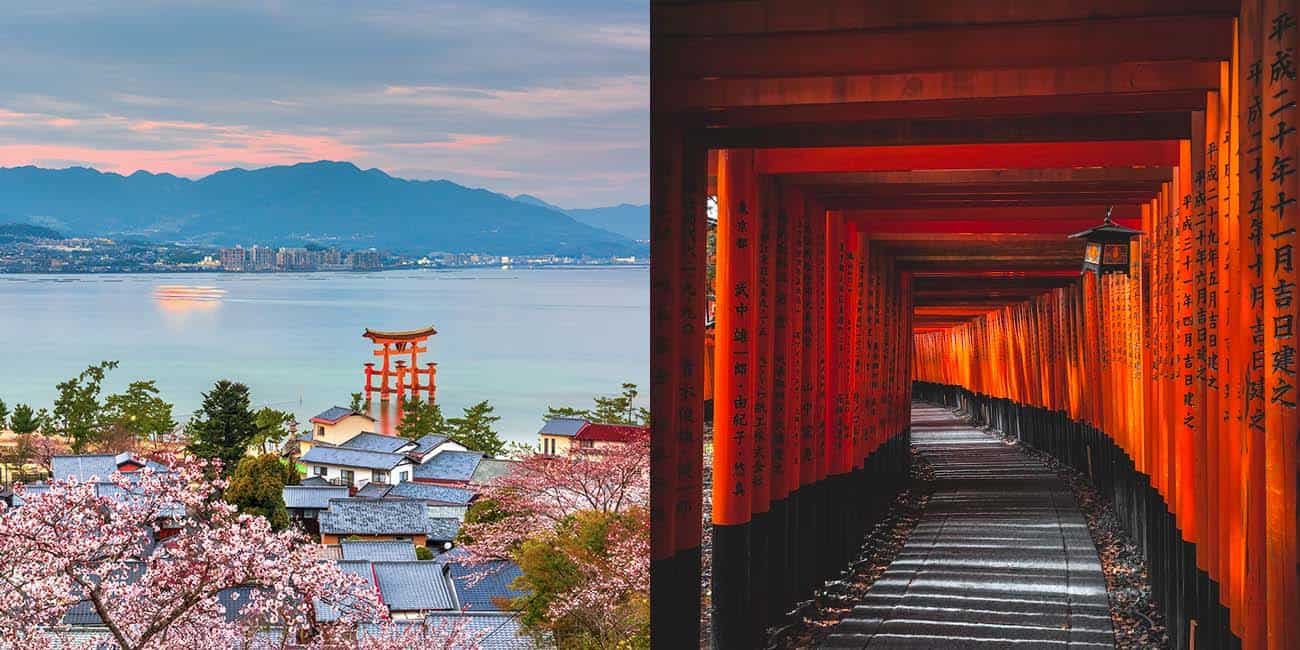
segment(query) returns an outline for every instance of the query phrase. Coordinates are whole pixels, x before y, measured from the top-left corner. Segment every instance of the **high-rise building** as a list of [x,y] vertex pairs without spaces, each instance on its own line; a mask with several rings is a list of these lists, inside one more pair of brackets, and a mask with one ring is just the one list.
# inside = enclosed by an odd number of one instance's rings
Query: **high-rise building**
[[226,271],[242,271],[246,270],[247,262],[247,251],[240,246],[230,248],[223,248],[220,252],[220,260],[222,269]]
[[249,250],[248,261],[249,270],[256,271],[269,271],[275,269],[275,251],[268,247],[255,245]]

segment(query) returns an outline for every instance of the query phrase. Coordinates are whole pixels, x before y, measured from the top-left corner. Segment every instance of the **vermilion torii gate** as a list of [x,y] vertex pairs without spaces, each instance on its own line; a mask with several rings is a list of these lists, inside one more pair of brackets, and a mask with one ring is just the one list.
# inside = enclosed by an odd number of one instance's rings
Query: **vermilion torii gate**
[[[422,345],[431,336],[437,333],[433,326],[413,330],[393,331],[365,330],[363,336],[375,344],[374,356],[382,358],[382,366],[376,371],[372,362],[364,363],[364,390],[366,401],[371,400],[373,393],[378,392],[382,401],[387,401],[395,392],[399,402],[405,399],[407,389],[416,399],[423,391],[429,401],[433,401],[436,393],[436,362],[427,362],[425,368],[419,368],[419,354],[427,352],[428,348]],[[390,357],[409,355],[409,365],[407,359],[398,359],[390,367]],[[375,377],[380,381],[378,386],[374,384]]]
[[[764,625],[842,565],[851,544],[893,494],[906,467],[909,385],[929,398],[959,402],[1093,475],[1114,499],[1151,566],[1152,580],[1177,646],[1287,648],[1300,638],[1297,520],[1294,228],[1297,221],[1297,1],[1221,0],[1102,0],[868,3],[845,0],[741,0],[652,6],[652,180],[653,642],[657,648],[696,647],[703,492],[706,198],[718,198],[712,493],[714,642],[721,648],[753,647]],[[1066,236],[1098,224],[1111,204],[1118,223],[1141,230],[1129,276],[1079,277],[1083,244]]]

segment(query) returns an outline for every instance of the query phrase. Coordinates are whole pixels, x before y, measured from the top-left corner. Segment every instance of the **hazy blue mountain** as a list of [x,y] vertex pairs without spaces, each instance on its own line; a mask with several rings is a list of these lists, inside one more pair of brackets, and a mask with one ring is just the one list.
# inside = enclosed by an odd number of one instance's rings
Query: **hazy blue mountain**
[[37,225],[25,223],[0,223],[0,242],[27,241],[41,239],[48,239],[52,240],[65,239],[64,235],[53,229]]
[[633,240],[647,242],[649,238],[650,222],[650,212],[649,205],[622,204],[613,206],[584,209],[565,209],[528,194],[520,194],[514,197],[515,201],[546,208],[562,212],[585,224],[622,235]]
[[361,170],[351,163],[325,161],[252,170],[234,169],[221,171],[195,181],[170,175],[139,172],[126,176],[82,168],[55,170],[32,167],[0,168],[0,214],[78,235],[127,234],[219,244],[279,244],[309,242],[354,247],[374,247],[401,252],[472,251],[512,255],[546,253],[603,255],[644,253],[646,247],[618,234],[593,227],[556,210],[520,202],[487,190],[469,188],[447,181],[417,181],[394,178],[378,169]]
[[620,205],[587,209],[575,209],[565,210],[568,215],[585,224],[619,234],[632,240],[647,242],[650,236],[650,206],[646,204],[641,205],[621,204]]

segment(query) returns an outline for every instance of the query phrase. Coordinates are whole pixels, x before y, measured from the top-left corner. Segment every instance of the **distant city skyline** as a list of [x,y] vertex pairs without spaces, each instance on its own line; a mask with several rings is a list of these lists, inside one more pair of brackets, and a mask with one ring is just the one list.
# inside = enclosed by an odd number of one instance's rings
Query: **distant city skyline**
[[129,0],[115,3],[9,2],[0,25],[0,85],[8,90],[0,102],[0,166],[87,167],[124,174],[140,170],[197,178],[227,167],[253,168],[325,159],[346,161],[412,179],[445,179],[512,195],[526,193],[569,209],[648,201],[648,3],[644,1],[576,0],[455,3],[223,2]]

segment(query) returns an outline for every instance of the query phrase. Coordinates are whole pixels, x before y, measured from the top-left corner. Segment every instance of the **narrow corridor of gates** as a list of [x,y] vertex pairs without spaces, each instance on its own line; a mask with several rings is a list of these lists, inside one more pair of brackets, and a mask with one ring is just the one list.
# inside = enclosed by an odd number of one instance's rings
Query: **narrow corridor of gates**
[[[1175,647],[1287,650],[1300,647],[1300,369],[1296,253],[1300,223],[1300,0],[651,0],[651,178],[652,644],[662,648],[697,648],[701,602],[708,602],[715,647],[747,650],[844,566],[852,549],[908,477],[911,397],[969,408],[977,425],[989,424],[1091,477],[1141,551]],[[924,442],[943,461],[969,460],[915,544],[1003,522],[991,509],[958,516],[969,495],[1042,514],[1056,501],[1044,484],[994,480],[1007,466],[971,438],[945,458],[941,442]],[[919,618],[881,619],[882,627],[943,626],[938,610]],[[952,590],[983,599],[988,587],[951,579]],[[711,515],[704,519],[706,462],[711,463]],[[708,553],[712,572],[702,589],[701,558]]]
[[899,556],[875,582],[859,605],[834,629],[824,646],[838,648],[929,648],[1052,647],[1105,648],[1114,646],[1106,588],[1096,548],[1070,491],[1050,468],[938,405],[912,404],[912,443],[930,463],[935,473],[934,492],[923,515]]

